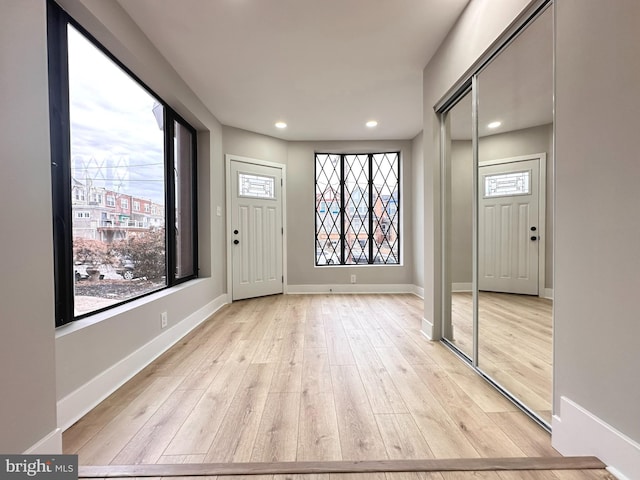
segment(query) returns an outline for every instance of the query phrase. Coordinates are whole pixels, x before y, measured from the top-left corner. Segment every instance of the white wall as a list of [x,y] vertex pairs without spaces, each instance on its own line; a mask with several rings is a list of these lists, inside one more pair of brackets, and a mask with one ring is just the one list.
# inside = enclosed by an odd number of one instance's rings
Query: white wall
[[[72,398],[82,397],[86,401],[91,400],[91,394],[81,394],[93,380],[108,372],[167,331],[160,329],[160,312],[168,311],[169,327],[178,326],[178,331],[187,317],[199,314],[213,303],[224,297],[226,287],[224,237],[224,218],[215,216],[216,207],[220,206],[224,212],[224,167],[222,153],[222,126],[191,91],[116,2],[95,2],[88,0],[63,0],[59,3],[117,57],[193,125],[198,129],[198,179],[199,253],[200,279],[184,284],[177,288],[155,294],[110,311],[57,329],[56,334],[56,361],[57,399],[65,404]],[[46,240],[50,246],[51,238],[49,234]],[[92,394],[99,395],[105,392],[96,391]],[[41,81],[46,82],[46,71]]]
[[224,140],[223,143],[224,155],[229,154],[251,158],[286,165],[288,161],[287,157],[288,151],[288,142],[272,137],[240,129],[232,127],[224,126],[223,131]]
[[413,248],[411,260],[413,267],[413,284],[420,289],[424,289],[424,190],[424,183],[423,185],[424,171],[423,132],[420,132],[412,141],[411,172],[411,183],[412,195],[410,199],[412,210],[411,222],[413,239]]
[[[560,410],[562,396],[570,399],[607,424],[640,444],[640,385],[638,370],[640,363],[640,310],[638,306],[638,288],[640,284],[640,240],[638,134],[640,107],[640,57],[637,50],[640,3],[635,0],[617,0],[613,2],[586,2],[578,0],[562,0],[557,3],[556,88],[556,231],[554,403],[561,420],[567,412]],[[626,474],[631,478],[640,478],[640,446],[636,446],[635,471]],[[593,440],[592,451],[603,448],[604,438]]]
[[3,207],[0,211],[0,254],[3,278],[0,293],[0,316],[2,327],[0,338],[0,356],[2,363],[0,370],[0,453],[22,453],[56,430],[54,339],[54,305],[52,239],[51,194],[45,1],[39,0],[0,0],[0,136],[2,147],[2,160],[0,164],[0,200]]

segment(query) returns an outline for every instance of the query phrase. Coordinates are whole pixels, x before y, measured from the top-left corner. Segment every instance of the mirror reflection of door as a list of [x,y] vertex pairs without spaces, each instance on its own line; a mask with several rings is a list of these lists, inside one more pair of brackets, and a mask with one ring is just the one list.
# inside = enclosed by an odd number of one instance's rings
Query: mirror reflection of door
[[541,231],[539,210],[540,202],[540,160],[536,158],[531,160],[509,161],[480,166],[479,173],[478,221],[479,233],[479,290],[518,294],[539,295],[539,240]]
[[[552,9],[548,8],[491,62],[477,77],[478,99],[478,257],[478,368],[546,422],[551,422],[552,380],[552,315],[551,300],[545,297],[552,287],[552,256],[553,168],[545,168],[553,165],[553,59]],[[499,159],[515,159],[523,160],[500,164]]]

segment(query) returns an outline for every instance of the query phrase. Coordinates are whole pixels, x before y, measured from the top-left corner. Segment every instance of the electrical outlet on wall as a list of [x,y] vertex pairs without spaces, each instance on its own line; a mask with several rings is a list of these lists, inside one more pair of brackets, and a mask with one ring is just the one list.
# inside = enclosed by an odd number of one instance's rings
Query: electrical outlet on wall
[[167,312],[162,312],[161,315],[161,328],[163,329],[167,327],[168,323],[168,317]]
[[356,276],[357,275],[353,274],[351,276],[351,284],[355,284],[356,282]]

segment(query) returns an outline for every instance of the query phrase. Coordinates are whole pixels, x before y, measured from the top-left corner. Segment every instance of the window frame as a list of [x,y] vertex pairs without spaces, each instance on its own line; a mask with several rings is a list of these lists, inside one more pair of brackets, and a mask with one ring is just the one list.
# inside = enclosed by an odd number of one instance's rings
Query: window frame
[[[318,175],[318,156],[338,156],[340,164],[336,170],[339,178],[339,184],[340,200],[332,199],[330,204],[323,199],[320,203],[327,203],[327,214],[331,213],[331,205],[338,202],[338,213],[339,221],[337,225],[339,237],[339,245],[334,249],[340,263],[318,263],[320,258],[317,253],[317,249],[319,242],[318,235],[319,217],[321,212],[318,207],[318,201],[314,201],[314,266],[321,267],[346,266],[350,267],[373,266],[402,266],[402,246],[401,187],[402,182],[401,175],[401,150],[396,150],[367,153],[344,153],[314,152],[314,196],[317,195]],[[393,203],[396,210],[397,222],[397,262],[374,263],[374,247],[376,227],[373,220],[375,214],[374,187],[373,163],[375,155],[390,155],[391,153],[397,155],[397,197]],[[360,210],[361,204],[356,208],[351,201],[351,193],[347,196],[345,165],[345,157],[359,156],[367,157],[368,178],[366,190],[368,197],[366,211],[362,214]],[[369,225],[366,241],[368,245],[367,263],[345,263],[350,250],[346,246],[346,238],[345,219],[347,215],[352,215],[351,226],[356,216],[362,222],[366,221]],[[362,240],[358,240],[361,244]]]
[[[53,0],[47,0],[47,24],[49,95],[53,232],[54,281],[55,291],[55,326],[58,327],[116,307],[180,284],[198,277],[197,143],[197,131],[144,82],[106,48],[90,33]],[[163,112],[165,195],[164,199],[165,237],[165,286],[127,299],[109,306],[76,316],[74,312],[74,280],[72,218],[72,195],[69,88],[68,51],[67,24],[72,26],[143,89],[163,106]],[[176,211],[173,207],[176,193],[174,170],[175,162],[173,146],[174,138],[174,121],[180,124],[191,133],[191,176],[190,189],[192,237],[193,274],[178,278],[175,271],[177,253],[175,232]],[[117,208],[117,198],[112,196],[114,205],[109,204],[109,195],[105,195],[105,207]]]

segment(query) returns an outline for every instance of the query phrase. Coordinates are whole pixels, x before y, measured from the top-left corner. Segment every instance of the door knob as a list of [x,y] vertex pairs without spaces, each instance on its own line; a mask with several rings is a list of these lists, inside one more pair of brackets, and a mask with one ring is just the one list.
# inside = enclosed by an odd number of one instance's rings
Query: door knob
[[233,233],[237,235],[239,232],[236,228]]
[[532,236],[529,238],[533,241],[535,241],[539,238],[536,236]]
[[237,240],[237,239],[232,242],[236,245],[240,243],[239,240]]
[[531,227],[530,228],[531,231],[535,231],[538,229],[534,226],[533,226]]

